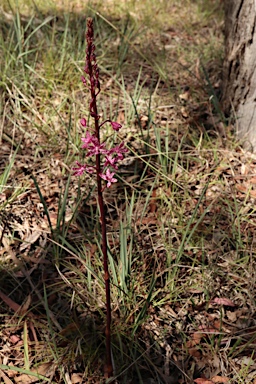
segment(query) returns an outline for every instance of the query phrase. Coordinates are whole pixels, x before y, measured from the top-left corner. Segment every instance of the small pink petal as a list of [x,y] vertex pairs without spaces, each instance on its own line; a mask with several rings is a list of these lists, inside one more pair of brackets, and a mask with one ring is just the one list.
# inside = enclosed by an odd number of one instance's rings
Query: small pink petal
[[117,145],[109,150],[109,154],[117,153],[115,154],[119,155],[122,155],[124,153],[128,152],[128,151],[127,147],[126,149],[123,142],[121,142],[121,143]]
[[16,335],[11,335],[10,338],[11,343],[16,344],[19,340],[20,342],[20,337]]
[[112,157],[112,155],[108,155],[108,153],[105,157],[105,160],[104,167],[106,167],[110,166],[114,168],[114,169],[118,169],[117,164],[116,164],[118,160],[116,157]]
[[100,176],[103,180],[107,181],[107,188],[109,188],[110,187],[112,183],[117,182],[117,178],[116,180],[113,176],[116,174],[113,172],[111,173],[109,169],[107,169],[106,174],[101,173]]
[[81,139],[84,144],[82,144],[82,148],[84,149],[85,147],[86,149],[91,147],[92,145],[92,147],[97,146],[99,146],[99,142],[97,138],[93,135],[92,135],[87,131],[86,133],[86,137],[81,138]]
[[86,127],[87,123],[85,118],[82,118],[80,121],[81,125],[84,127]]
[[216,298],[212,300],[211,299],[211,303],[214,303],[220,305],[229,306],[234,307],[235,305],[230,299],[224,298]]
[[81,176],[84,172],[86,170],[87,166],[85,165],[80,164],[77,160],[76,163],[78,167],[73,167],[72,170],[74,171],[74,175],[77,176]]

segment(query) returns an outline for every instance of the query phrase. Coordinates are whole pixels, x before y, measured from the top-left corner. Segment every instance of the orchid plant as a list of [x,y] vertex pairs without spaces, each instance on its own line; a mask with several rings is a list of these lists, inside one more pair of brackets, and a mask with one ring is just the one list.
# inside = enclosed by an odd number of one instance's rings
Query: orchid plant
[[[85,117],[80,120],[82,127],[86,128],[85,137],[82,137],[82,149],[87,150],[86,158],[95,156],[95,166],[80,163],[77,160],[76,165],[73,169],[75,175],[80,176],[85,172],[96,175],[97,183],[98,204],[99,204],[102,239],[102,250],[104,261],[104,272],[106,303],[106,357],[106,367],[105,374],[109,379],[113,374],[113,369],[111,349],[111,310],[110,287],[110,278],[108,269],[107,240],[106,221],[104,208],[103,191],[106,187],[110,188],[113,183],[118,182],[114,176],[118,168],[118,162],[124,158],[124,154],[128,151],[125,147],[123,142],[107,150],[105,142],[101,142],[100,133],[100,128],[107,123],[110,123],[114,131],[118,131],[122,126],[117,122],[112,121],[108,119],[100,123],[100,118],[97,107],[97,97],[100,92],[99,68],[98,67],[95,52],[93,22],[92,18],[88,18],[87,23],[86,42],[87,40],[86,61],[84,71],[89,78],[89,81],[82,75],[82,81],[85,86],[90,92],[90,115],[94,121],[94,129],[89,129]],[[107,183],[102,188],[102,179]]]

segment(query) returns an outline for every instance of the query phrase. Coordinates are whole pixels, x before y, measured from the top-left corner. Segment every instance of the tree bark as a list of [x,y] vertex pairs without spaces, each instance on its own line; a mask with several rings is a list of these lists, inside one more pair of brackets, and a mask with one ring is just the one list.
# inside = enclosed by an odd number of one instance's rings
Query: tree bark
[[246,149],[256,152],[256,30],[255,26],[256,20],[256,0],[224,0],[225,14],[225,56],[223,76],[223,107],[226,112],[232,112],[235,117],[238,138],[242,141]]

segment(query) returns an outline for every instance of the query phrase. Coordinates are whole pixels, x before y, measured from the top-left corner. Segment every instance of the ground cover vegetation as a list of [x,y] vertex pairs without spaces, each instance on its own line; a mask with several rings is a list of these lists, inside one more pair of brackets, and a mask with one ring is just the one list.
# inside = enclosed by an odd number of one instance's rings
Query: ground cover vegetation
[[105,124],[101,131],[108,149],[124,143],[128,150],[115,175],[117,181],[103,191],[106,218],[112,310],[112,355],[115,383],[255,383],[255,237],[256,157],[242,150],[233,135],[235,129],[221,110],[221,73],[223,50],[223,16],[220,1],[203,0],[89,1],[2,1],[0,22],[1,152],[0,216],[1,256],[0,295],[1,302],[0,375],[2,383],[97,383],[110,382],[104,375],[106,361],[105,332],[106,315],[103,258],[101,247],[99,214],[94,176],[87,172],[79,177],[72,171],[77,161],[83,165],[85,153],[81,149],[81,137],[85,137],[85,120],[88,127],[92,124],[89,107],[90,97],[81,81],[85,61],[86,43],[86,18],[94,19],[96,55],[100,73],[101,92],[98,98],[98,112],[102,121],[109,120],[123,126],[113,134],[112,124]]

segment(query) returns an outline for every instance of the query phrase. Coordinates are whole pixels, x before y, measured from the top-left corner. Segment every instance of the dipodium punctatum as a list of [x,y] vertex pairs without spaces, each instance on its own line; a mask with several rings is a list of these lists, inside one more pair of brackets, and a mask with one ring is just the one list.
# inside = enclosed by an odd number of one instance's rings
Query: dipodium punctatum
[[82,76],[82,81],[84,85],[90,92],[90,97],[89,112],[94,122],[94,126],[91,130],[87,125],[87,121],[84,117],[80,120],[80,124],[87,129],[83,138],[82,136],[82,149],[86,150],[86,157],[95,157],[95,166],[80,163],[77,160],[76,165],[73,169],[75,175],[80,176],[85,172],[96,175],[97,183],[97,191],[100,214],[101,231],[102,239],[102,251],[103,255],[105,288],[106,300],[106,365],[105,374],[109,379],[113,374],[113,369],[111,349],[111,310],[110,287],[110,278],[108,268],[106,224],[103,195],[102,180],[106,182],[104,188],[108,188],[117,181],[115,174],[118,168],[118,162],[123,159],[125,153],[128,151],[122,143],[108,149],[105,143],[101,142],[100,133],[100,129],[105,123],[110,123],[114,131],[118,131],[122,126],[117,122],[112,121],[108,119],[101,122],[97,107],[97,97],[100,92],[99,70],[95,53],[94,36],[93,22],[92,18],[87,18],[87,29],[86,38],[87,44],[86,55],[86,59],[84,71],[89,79],[87,80],[85,76]]

